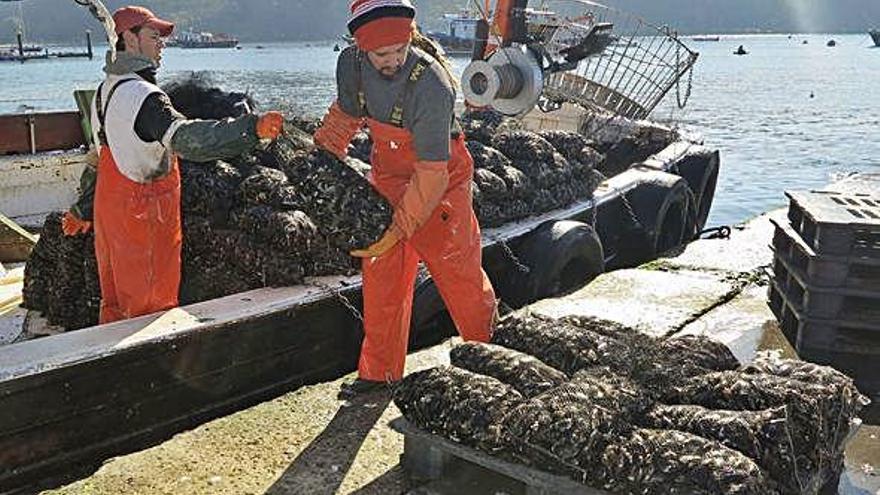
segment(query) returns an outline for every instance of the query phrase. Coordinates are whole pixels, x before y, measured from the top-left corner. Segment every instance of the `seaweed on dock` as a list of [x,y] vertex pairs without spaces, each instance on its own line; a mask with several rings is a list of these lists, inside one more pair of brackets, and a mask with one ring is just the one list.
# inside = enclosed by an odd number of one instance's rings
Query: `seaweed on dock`
[[[658,397],[674,386],[683,383],[692,377],[707,373],[715,369],[700,365],[709,360],[701,348],[688,352],[683,342],[666,346],[662,341],[615,323],[590,318],[572,317],[557,319],[541,315],[522,313],[516,313],[501,320],[493,338],[493,343],[532,354],[548,364],[570,375],[592,366],[604,366],[642,386],[647,394]],[[721,362],[710,361],[713,366],[724,366],[726,359]],[[718,348],[715,353],[723,354]]]
[[796,493],[799,488],[797,476],[798,471],[797,460],[792,450],[791,435],[787,413],[785,406],[753,411],[740,411],[709,409],[694,405],[657,405],[648,412],[640,423],[647,428],[677,430],[687,432],[720,442],[724,446],[737,450],[756,462],[773,479],[777,482],[784,493]]
[[551,367],[530,355],[496,345],[480,343],[469,342],[456,346],[450,353],[451,364],[460,368],[479,374],[493,377],[513,387],[525,397],[532,397],[564,383],[568,378],[564,373]]
[[633,428],[624,413],[619,410],[604,407],[594,399],[595,388],[576,382],[564,384],[523,402],[511,410],[502,421],[501,431],[506,445],[510,448],[515,458],[527,464],[549,472],[567,475],[584,482],[604,479],[605,468],[602,464],[602,454],[608,446],[627,434]]
[[756,372],[726,371],[712,373],[696,377],[668,394],[667,399],[670,403],[699,405],[710,408],[749,411],[778,407],[786,407],[793,452],[797,461],[797,470],[793,481],[785,485],[792,493],[814,493],[839,472],[844,443],[848,435],[850,422],[860,411],[862,404],[842,394],[838,386],[814,382],[807,382],[770,374]]
[[740,363],[727,346],[721,343],[702,335],[685,335],[664,340],[660,345],[663,352],[670,360],[677,360],[692,366],[696,366],[715,371],[726,371],[738,368]]
[[[815,494],[840,474],[843,464],[843,450],[852,422],[866,403],[849,378],[826,367],[765,355],[742,367],[726,346],[701,336],[684,336],[671,339],[654,338],[624,325],[589,317],[573,316],[557,318],[517,311],[501,320],[490,344],[467,343],[452,350],[451,362],[477,374],[458,375],[460,380],[501,380],[522,393],[501,420],[492,415],[498,435],[493,454],[616,492],[648,494],[673,493]],[[434,407],[453,407],[468,400],[468,395],[460,395]],[[441,409],[430,409],[437,417],[452,417]],[[418,425],[425,418],[413,418],[406,409],[404,415]],[[468,444],[457,430],[455,440]],[[467,390],[459,382],[456,390]]]
[[637,429],[623,441],[610,445],[602,454],[602,464],[606,467],[605,488],[630,494],[661,494],[676,493],[707,494],[769,495],[777,492],[763,471],[748,457],[717,442],[689,433],[671,430]]
[[393,393],[394,402],[407,419],[423,430],[442,436],[456,442],[491,452],[500,449],[500,424],[507,412],[522,400],[522,396],[511,387],[495,379],[450,366],[443,366],[414,373],[404,378],[396,387]]
[[501,320],[492,338],[492,343],[533,355],[545,363],[571,376],[577,371],[591,366],[600,365],[616,356],[622,356],[627,352],[622,342],[598,333],[576,327],[566,322],[539,315],[523,313],[515,313]]

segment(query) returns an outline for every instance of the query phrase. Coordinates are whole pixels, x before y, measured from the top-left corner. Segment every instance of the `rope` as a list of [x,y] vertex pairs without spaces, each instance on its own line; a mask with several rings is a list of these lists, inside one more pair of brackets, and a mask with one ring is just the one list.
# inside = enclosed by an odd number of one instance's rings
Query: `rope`
[[703,229],[697,236],[697,238],[704,238],[703,236],[706,235],[705,239],[729,239],[733,229],[729,226],[725,225],[721,226]]

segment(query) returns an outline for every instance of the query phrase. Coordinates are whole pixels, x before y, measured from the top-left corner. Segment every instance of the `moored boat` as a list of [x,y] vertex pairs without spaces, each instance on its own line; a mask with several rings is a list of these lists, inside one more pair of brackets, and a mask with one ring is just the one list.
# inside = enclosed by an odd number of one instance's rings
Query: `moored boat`
[[233,48],[237,47],[239,43],[238,39],[226,34],[220,33],[216,34],[208,32],[201,32],[185,31],[167,43],[167,46],[185,48]]
[[875,45],[875,46],[880,47],[880,30],[871,30],[873,31],[869,31],[869,36],[870,35]]
[[447,55],[454,56],[469,56],[472,54],[474,45],[476,38],[476,28],[480,18],[466,10],[453,14],[446,14],[443,16],[446,23],[446,32],[438,31],[432,31],[425,34],[442,46]]

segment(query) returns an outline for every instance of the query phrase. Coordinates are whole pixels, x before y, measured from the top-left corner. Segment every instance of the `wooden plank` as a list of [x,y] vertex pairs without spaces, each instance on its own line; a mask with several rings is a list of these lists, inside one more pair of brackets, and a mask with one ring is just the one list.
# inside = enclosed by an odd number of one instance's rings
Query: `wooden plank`
[[[391,428],[405,436],[404,456],[407,466],[412,466],[431,479],[437,479],[442,473],[451,456],[473,463],[500,474],[523,482],[527,487],[527,493],[536,493],[566,495],[609,495],[609,492],[593,488],[566,477],[552,474],[520,464],[508,462],[477,450],[450,441],[439,436],[422,431],[410,423],[405,418],[401,417],[390,421]],[[444,455],[436,451],[441,451]]]
[[26,261],[38,238],[24,229],[0,212],[0,263],[19,262]]
[[82,146],[86,143],[81,124],[81,117],[79,112],[54,112],[44,113],[0,115],[0,154],[32,153],[31,138],[31,125],[33,125],[33,138],[36,152],[58,150],[68,150]]

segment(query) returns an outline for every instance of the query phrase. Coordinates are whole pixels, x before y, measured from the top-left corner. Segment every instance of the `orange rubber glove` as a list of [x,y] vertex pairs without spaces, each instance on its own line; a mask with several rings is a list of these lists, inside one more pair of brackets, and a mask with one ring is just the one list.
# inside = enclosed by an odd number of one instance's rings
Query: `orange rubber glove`
[[414,172],[400,202],[395,207],[393,218],[393,223],[408,240],[428,219],[442,200],[449,182],[448,161],[420,161],[415,164]]
[[67,210],[62,217],[62,230],[65,236],[73,236],[86,233],[90,231],[92,226],[92,222],[81,219],[75,214]]
[[274,140],[278,138],[283,129],[283,116],[280,112],[274,111],[269,111],[259,117],[256,126],[256,134],[259,139],[263,139]]
[[402,235],[395,225],[388,228],[380,239],[375,243],[364,249],[357,249],[350,252],[351,256],[362,258],[371,258],[378,257],[384,254],[396,245],[403,237]]
[[314,141],[317,146],[333,154],[342,161],[348,155],[348,146],[354,136],[363,125],[363,120],[352,116],[343,111],[337,101],[332,104],[322,121],[322,126],[314,133]]

